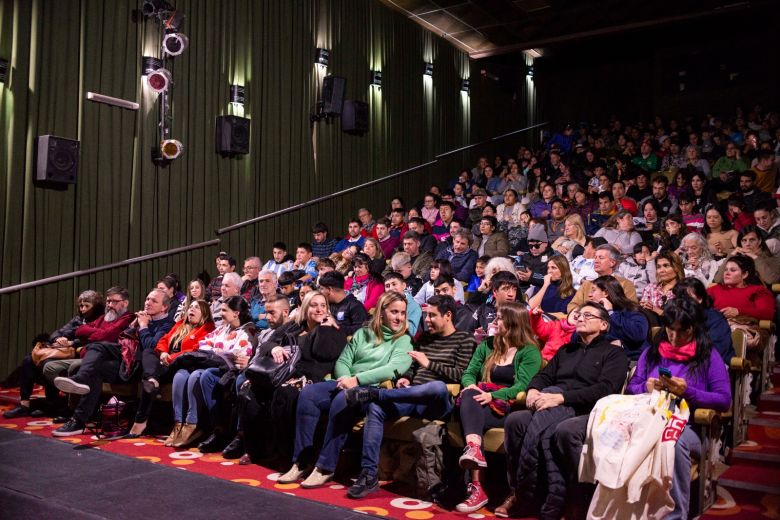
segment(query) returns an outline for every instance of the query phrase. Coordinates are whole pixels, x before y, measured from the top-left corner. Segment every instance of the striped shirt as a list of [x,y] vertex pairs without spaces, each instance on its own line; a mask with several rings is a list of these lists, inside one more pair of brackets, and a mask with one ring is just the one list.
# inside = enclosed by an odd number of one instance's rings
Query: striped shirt
[[414,385],[418,385],[434,381],[442,381],[448,384],[459,384],[463,374],[470,361],[476,347],[476,343],[472,334],[465,331],[457,331],[448,336],[425,334],[415,346],[415,350],[426,354],[430,362],[428,368],[424,368],[417,363],[413,364],[406,376]]

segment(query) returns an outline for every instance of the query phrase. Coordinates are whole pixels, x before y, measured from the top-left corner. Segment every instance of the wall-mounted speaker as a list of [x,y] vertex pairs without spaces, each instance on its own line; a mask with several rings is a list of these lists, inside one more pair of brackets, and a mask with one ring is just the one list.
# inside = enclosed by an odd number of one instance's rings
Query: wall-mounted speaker
[[342,131],[349,134],[361,136],[368,132],[369,126],[369,105],[364,102],[352,100],[345,100],[344,103],[342,117]]
[[328,115],[340,115],[342,112],[343,101],[346,85],[346,78],[330,75],[324,77],[323,82],[321,104],[322,108],[321,112]]
[[228,115],[216,117],[216,123],[215,136],[217,153],[225,155],[240,155],[249,153],[250,135],[251,122],[250,119],[237,116]]
[[74,184],[77,182],[80,141],[49,135],[37,136],[35,141],[36,173],[35,180],[47,184]]

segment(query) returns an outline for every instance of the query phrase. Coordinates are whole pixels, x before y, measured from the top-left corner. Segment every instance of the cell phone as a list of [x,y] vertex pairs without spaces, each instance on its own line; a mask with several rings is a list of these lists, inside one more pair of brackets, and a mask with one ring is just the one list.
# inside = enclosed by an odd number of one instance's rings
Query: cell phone
[[671,372],[668,368],[664,367],[658,367],[658,370],[659,376],[664,376],[668,378],[672,378],[672,374]]

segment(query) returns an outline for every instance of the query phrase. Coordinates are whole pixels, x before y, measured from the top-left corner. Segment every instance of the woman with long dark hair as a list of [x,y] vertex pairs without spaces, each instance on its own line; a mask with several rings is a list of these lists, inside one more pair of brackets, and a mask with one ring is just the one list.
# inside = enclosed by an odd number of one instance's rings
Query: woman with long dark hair
[[[666,390],[685,399],[691,409],[708,408],[723,412],[731,407],[731,390],[728,372],[719,353],[713,349],[701,306],[688,298],[675,298],[665,305],[662,317],[663,328],[651,347],[644,352],[637,363],[636,370],[627,387],[627,393],[639,394],[656,390]],[[691,457],[705,457],[709,455],[701,453],[701,440],[688,423],[675,445],[674,473],[671,492],[675,506],[674,511],[666,518],[687,518],[689,506]],[[670,376],[660,374],[660,368],[667,370]]]
[[609,335],[620,341],[628,358],[632,361],[638,359],[640,355],[648,346],[648,339],[649,325],[647,317],[641,312],[637,303],[627,298],[623,289],[617,279],[608,275],[596,278],[592,283],[591,291],[588,296],[588,300],[599,303],[609,311],[610,321]]
[[662,314],[665,303],[674,296],[672,290],[678,282],[685,278],[684,269],[681,261],[678,255],[674,252],[669,250],[664,250],[654,259],[655,267],[655,276],[656,282],[648,284],[643,291],[640,300],[640,306],[645,309],[658,315]]
[[732,340],[730,327],[723,314],[713,308],[713,301],[701,280],[694,277],[687,277],[676,285],[674,289],[675,298],[686,297],[691,298],[702,307],[705,319],[705,327],[709,334],[714,349],[718,351],[727,365],[735,355],[735,351]]
[[501,428],[510,410],[510,403],[518,393],[524,391],[531,379],[541,367],[541,353],[532,329],[527,308],[515,302],[499,305],[495,321],[497,331],[495,335],[487,338],[478,346],[462,378],[463,389],[459,399],[461,424],[466,446],[459,462],[462,468],[470,470],[471,478],[466,499],[455,507],[460,512],[475,512],[486,504],[489,499],[482,487],[482,470],[487,467],[482,449],[482,438],[485,431],[491,428]]
[[[738,254],[750,257],[754,261],[756,270],[760,280],[767,286],[780,281],[780,260],[776,257],[772,255],[766,244],[764,236],[759,229],[755,226],[750,225],[743,228],[738,235],[738,246],[729,256],[733,256]],[[722,281],[724,265],[716,275],[715,278],[716,283]]]
[[[240,369],[245,367],[253,352],[256,344],[255,326],[251,316],[248,303],[240,296],[233,296],[226,299],[221,307],[222,324],[199,341],[198,350],[213,353]],[[196,387],[200,387],[200,395],[203,399],[205,407],[211,412],[218,405],[213,396],[213,388],[204,388],[201,379],[204,373],[208,371],[220,374],[224,368],[210,368],[193,366],[176,370],[173,380],[174,404],[184,402],[186,391],[187,414],[183,413],[183,404],[179,407],[181,411],[178,415],[174,406],[174,420],[183,423],[178,435],[171,442],[171,446],[180,447],[191,445],[205,433],[198,429],[198,404]]]
[[353,258],[353,273],[345,279],[345,290],[353,295],[363,304],[367,311],[369,311],[374,308],[379,298],[384,291],[384,285],[379,273],[371,270],[372,263],[370,258],[364,253],[356,253]]
[[717,258],[722,258],[730,254],[737,246],[738,232],[733,229],[729,220],[725,214],[715,206],[711,206],[705,213],[705,223],[702,229],[702,234],[706,238],[711,253]]
[[744,315],[760,320],[769,320],[773,318],[775,309],[775,301],[771,292],[764,285],[759,278],[753,259],[747,256],[738,254],[727,259],[724,263],[722,282],[708,288],[707,292],[713,299],[713,307],[721,312],[725,318],[730,319],[740,315]]

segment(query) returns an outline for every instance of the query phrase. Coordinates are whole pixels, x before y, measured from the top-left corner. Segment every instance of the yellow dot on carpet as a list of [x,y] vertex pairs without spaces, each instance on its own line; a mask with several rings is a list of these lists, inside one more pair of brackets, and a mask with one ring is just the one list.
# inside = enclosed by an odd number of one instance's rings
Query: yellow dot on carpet
[[80,438],[74,437],[76,438],[65,438],[61,439],[62,441],[71,443],[75,444],[79,444],[82,442],[81,438]]
[[433,513],[426,511],[409,511],[404,516],[411,519],[418,520],[424,520],[432,518],[434,516]]
[[211,455],[213,456],[203,457],[201,459],[202,461],[213,462],[223,462],[224,458],[220,455],[215,455],[217,456]]
[[275,488],[284,490],[287,489],[296,489],[300,487],[300,484],[296,483],[293,483],[283,484],[278,483],[274,485]]
[[138,456],[137,459],[145,460],[151,462],[155,463],[160,462],[160,458],[159,457],[149,456]]
[[44,428],[41,426],[26,426],[24,429],[29,431],[40,430]]
[[379,516],[388,516],[389,513],[388,510],[382,508],[369,506],[364,506],[360,507],[353,508],[354,511],[377,514]]
[[195,462],[194,460],[186,459],[182,460],[175,460],[171,462],[173,465],[182,466],[194,464]]
[[7,424],[0,424],[0,427],[11,429],[18,428],[18,425],[16,424],[9,423]]
[[251,479],[233,479],[232,482],[240,483],[256,487],[261,485],[261,483],[259,480]]

